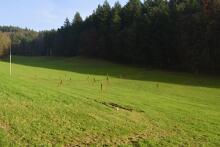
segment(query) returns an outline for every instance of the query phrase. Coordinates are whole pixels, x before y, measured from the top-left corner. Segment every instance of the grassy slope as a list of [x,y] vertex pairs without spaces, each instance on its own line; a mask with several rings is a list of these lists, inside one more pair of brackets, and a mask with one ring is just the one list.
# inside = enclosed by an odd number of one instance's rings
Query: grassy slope
[[[24,57],[15,57],[14,62],[18,63],[13,65],[13,77],[8,77],[8,63],[0,61],[0,145],[8,145],[12,144],[23,145],[27,144],[58,145],[105,145],[152,145],[169,146],[184,145],[197,146],[201,145],[210,146],[220,146],[220,80],[216,78],[193,76],[189,74],[154,71],[147,71],[143,69],[132,68],[97,60],[78,58],[72,58],[66,59],[62,58]],[[103,85],[103,91],[101,91],[101,82]],[[109,82],[107,79],[107,74],[109,74]]]

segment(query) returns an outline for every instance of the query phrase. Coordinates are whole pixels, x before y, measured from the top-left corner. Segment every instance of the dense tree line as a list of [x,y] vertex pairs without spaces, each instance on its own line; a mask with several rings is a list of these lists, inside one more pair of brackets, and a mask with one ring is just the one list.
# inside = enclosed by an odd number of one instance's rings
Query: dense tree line
[[7,56],[7,55],[9,51],[11,41],[9,35],[5,33],[0,32],[0,58]]
[[32,45],[30,52],[21,49],[20,54],[31,55],[71,56],[82,55],[99,58],[102,58],[123,63],[136,64],[149,67],[184,70],[195,72],[206,71],[220,71],[220,14],[220,0],[214,0],[146,0],[143,2],[139,0],[129,0],[125,6],[121,6],[117,1],[112,8],[106,0],[103,5],[99,5],[93,13],[83,21],[79,13],[77,13],[71,22],[67,17],[62,27],[57,30],[47,31],[38,33],[31,42],[26,42],[22,45]]
[[[40,42],[38,42],[39,37],[39,33],[35,31],[27,29],[23,29],[18,27],[8,26],[0,26],[0,32],[4,33],[2,34],[7,34],[10,40],[10,45],[12,48],[12,52],[13,54],[28,55],[40,55],[40,47],[37,46],[41,45],[41,47],[43,47]],[[7,51],[9,49],[9,45],[8,47]],[[43,56],[43,53],[42,54]]]

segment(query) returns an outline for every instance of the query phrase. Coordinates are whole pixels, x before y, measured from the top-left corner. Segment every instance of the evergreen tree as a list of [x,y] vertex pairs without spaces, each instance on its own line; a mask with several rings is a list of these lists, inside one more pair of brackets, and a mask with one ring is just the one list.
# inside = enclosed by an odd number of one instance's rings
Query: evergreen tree
[[68,18],[66,18],[64,22],[64,28],[67,28],[71,26],[71,24]]
[[83,21],[81,16],[79,12],[76,12],[76,13],[73,20],[72,25],[79,24],[80,25]]

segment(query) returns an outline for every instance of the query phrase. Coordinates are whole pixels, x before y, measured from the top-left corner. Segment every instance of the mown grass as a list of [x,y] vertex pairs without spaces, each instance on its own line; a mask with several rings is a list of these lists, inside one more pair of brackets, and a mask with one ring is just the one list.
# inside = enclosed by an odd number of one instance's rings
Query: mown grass
[[148,70],[120,65],[114,64],[109,62],[79,57],[73,58],[22,57],[13,57],[13,74],[11,78],[9,75],[9,64],[0,60],[0,146],[11,146],[39,145],[50,146],[54,145],[61,146],[101,146],[105,145],[114,146],[220,146],[220,79],[216,77],[200,76],[196,76],[184,73],[166,72],[154,70]]

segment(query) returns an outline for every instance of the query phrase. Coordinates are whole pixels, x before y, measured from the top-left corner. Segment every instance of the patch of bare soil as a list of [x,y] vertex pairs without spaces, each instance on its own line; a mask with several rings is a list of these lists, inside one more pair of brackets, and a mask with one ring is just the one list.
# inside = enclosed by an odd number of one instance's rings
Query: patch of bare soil
[[120,110],[120,109],[125,111],[134,112],[134,111],[137,112],[141,112],[141,113],[145,111],[141,110],[138,110],[133,108],[129,106],[126,106],[115,103],[109,102],[110,103],[106,102],[100,102],[95,100],[95,102],[99,103],[113,109]]
[[101,102],[101,104],[105,105],[105,106],[117,109],[117,108],[120,109],[121,109],[132,112],[133,110],[134,112],[134,109],[124,106],[114,103]]
[[8,131],[9,129],[9,125],[7,125],[5,124],[0,121],[0,129],[5,130],[3,131]]

